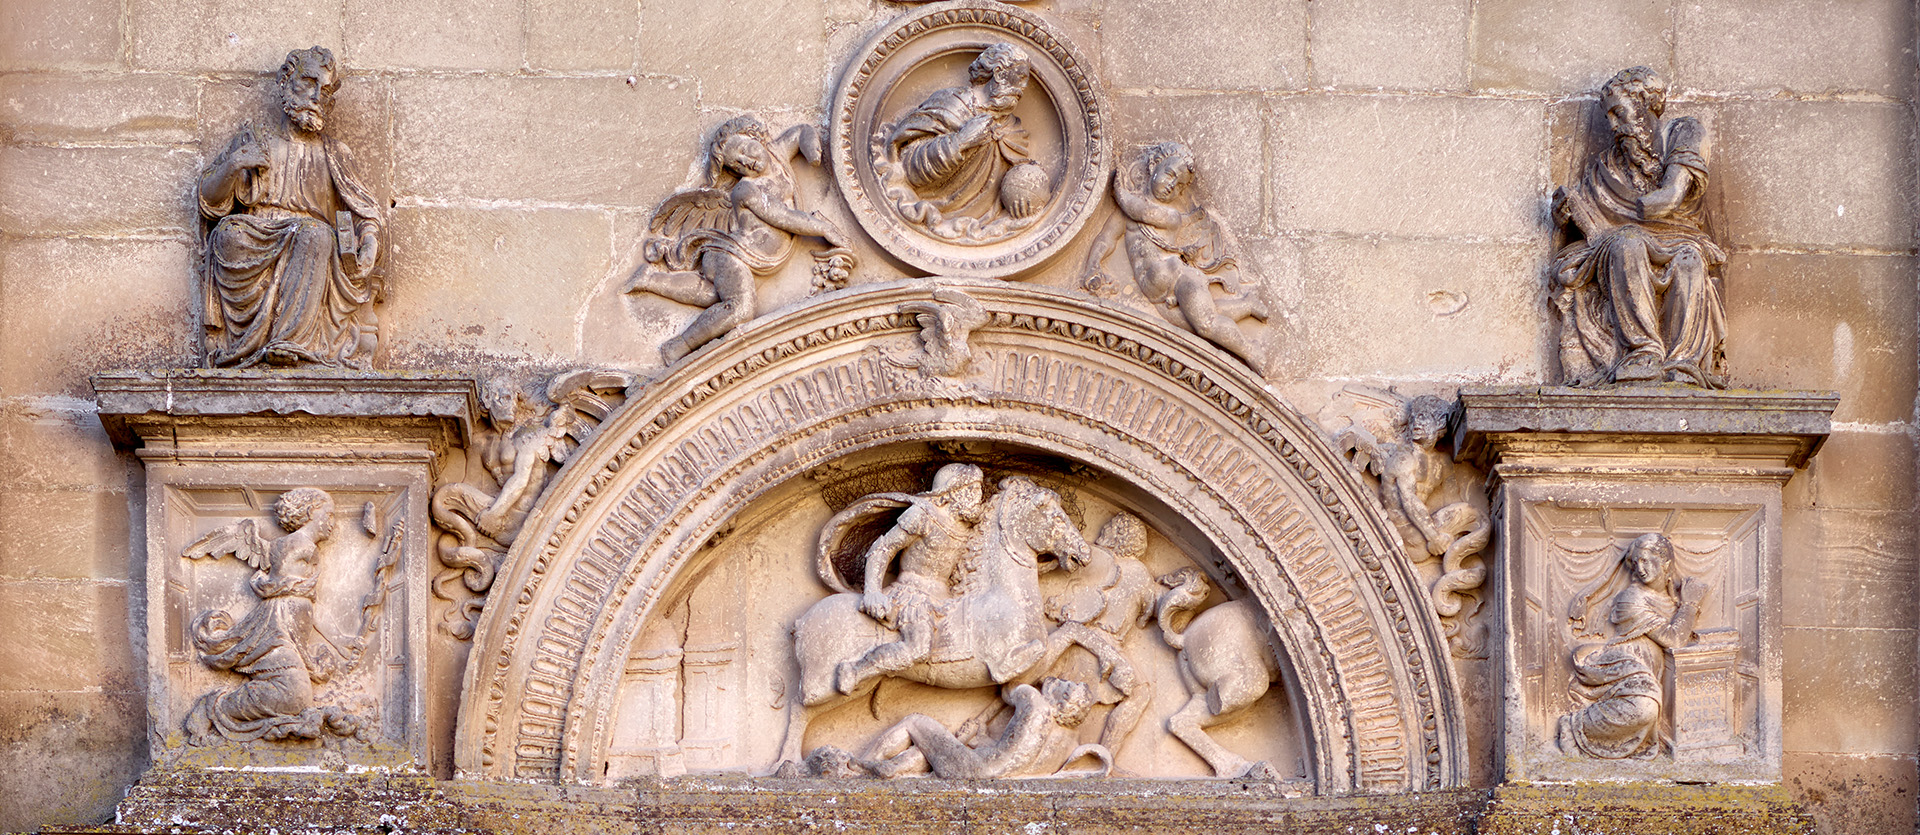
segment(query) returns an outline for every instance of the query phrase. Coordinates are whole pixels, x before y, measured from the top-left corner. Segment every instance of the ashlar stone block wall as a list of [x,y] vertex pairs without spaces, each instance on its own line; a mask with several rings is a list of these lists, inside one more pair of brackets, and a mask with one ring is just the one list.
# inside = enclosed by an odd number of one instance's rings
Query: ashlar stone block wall
[[[1727,248],[1728,357],[1736,387],[1838,389],[1844,398],[1827,448],[1787,489],[1785,779],[1832,834],[1914,831],[1920,640],[1920,543],[1916,542],[1915,6],[1904,0],[1040,0],[1026,5],[1069,31],[1109,85],[1117,148],[1172,138],[1191,144],[1215,209],[1238,233],[1285,312],[1257,335],[1276,352],[1275,386],[1309,415],[1350,382],[1440,392],[1459,386],[1554,380],[1543,269],[1551,250],[1547,195],[1570,175],[1593,123],[1593,90],[1619,68],[1646,63],[1672,80],[1675,112],[1699,117],[1709,129],[1717,229]],[[331,47],[346,70],[335,119],[390,212],[381,364],[489,374],[594,362],[647,372],[692,309],[618,292],[640,261],[639,238],[657,201],[695,177],[703,132],[746,109],[777,123],[823,120],[841,63],[902,4],[856,0],[7,0],[0,12],[0,622],[0,831],[103,819],[146,764],[139,501],[138,463],[113,451],[92,412],[87,375],[111,368],[197,365],[199,223],[191,200],[194,176],[243,118],[267,112],[268,74],[291,48]],[[1475,752],[1481,783],[1495,779],[1483,732]]]

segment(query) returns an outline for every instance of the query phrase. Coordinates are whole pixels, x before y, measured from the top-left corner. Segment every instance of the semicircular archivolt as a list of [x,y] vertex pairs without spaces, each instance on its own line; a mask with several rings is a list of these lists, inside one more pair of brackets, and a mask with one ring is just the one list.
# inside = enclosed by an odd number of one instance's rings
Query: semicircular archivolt
[[[563,471],[510,554],[475,639],[459,720],[457,766],[465,776],[591,782],[602,779],[615,692],[634,640],[692,557],[742,508],[802,472],[856,452],[909,440],[1011,442],[1095,466],[1126,479],[1201,529],[1262,607],[1299,674],[1316,784],[1323,793],[1444,788],[1464,783],[1464,739],[1444,637],[1409,567],[1380,511],[1308,424],[1242,368],[1193,336],[1083,297],[1021,285],[943,280],[857,287],[760,323],[694,357],[629,401]],[[971,354],[950,377],[932,373],[918,315],[936,286],[965,292],[989,315],[961,349]]]

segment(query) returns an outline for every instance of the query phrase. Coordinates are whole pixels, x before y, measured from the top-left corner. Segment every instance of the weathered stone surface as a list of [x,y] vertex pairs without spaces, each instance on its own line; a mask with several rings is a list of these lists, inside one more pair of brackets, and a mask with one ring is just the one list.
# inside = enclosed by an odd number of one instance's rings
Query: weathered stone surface
[[[191,244],[184,240],[122,240],[47,238],[0,238],[0,296],[8,300],[0,310],[0,333],[5,335],[11,359],[0,370],[0,393],[87,396],[86,374],[127,364],[190,365],[197,362],[197,333],[181,324],[192,321],[198,269]],[[50,322],[62,322],[62,327],[45,327]]]
[[151,148],[69,148],[9,146],[0,150],[0,230],[15,235],[91,234],[180,234],[191,227],[193,217],[188,202],[191,181],[199,164],[195,154],[185,149]]
[[93,75],[65,74],[8,74],[0,77],[0,135],[13,142],[28,143],[117,142],[152,144],[181,144],[193,141],[197,133],[195,124],[198,84],[193,78],[155,74]]
[[1313,83],[1341,88],[1369,88],[1435,90],[1460,90],[1467,85],[1467,64],[1463,57],[1468,41],[1470,5],[1466,0],[1322,0],[1310,4]]
[[1785,787],[1814,817],[1819,835],[1908,835],[1916,826],[1916,796],[1920,796],[1920,772],[1911,753],[1897,756],[1872,756],[1814,753],[1789,753],[1786,758]]
[[1809,485],[1812,505],[1816,507],[1858,510],[1906,510],[1912,508],[1916,497],[1914,441],[1908,434],[1893,427],[1886,427],[1878,431],[1836,431],[1810,469],[1811,481]]
[[1593,90],[1621,68],[1646,64],[1665,73],[1670,50],[1671,26],[1668,0],[1496,0],[1475,3],[1470,68],[1471,85],[1476,89],[1577,93]]
[[128,464],[114,455],[90,404],[50,399],[46,401],[12,401],[0,410],[0,484],[85,490],[101,488],[120,489],[128,484]]
[[42,489],[13,487],[0,491],[0,578],[43,579],[92,579],[122,581],[130,577],[128,495],[123,492],[98,490]]
[[481,69],[505,71],[519,70],[524,62],[526,37],[524,0],[422,0],[403,4],[385,3],[374,0],[344,0],[344,60],[356,67],[391,69]]
[[[606,278],[610,268],[611,222],[606,212],[454,209],[420,208],[393,212],[390,312],[382,322],[392,336],[391,353],[397,366],[471,365],[491,356],[529,356],[546,361],[576,357],[580,350],[575,319],[591,292]],[[489,269],[476,275],[457,265],[486,262]]]
[[18,0],[0,7],[0,43],[6,43],[6,49],[0,51],[0,70],[101,69],[116,66],[120,60],[123,34],[121,0]]
[[[623,78],[562,78],[410,77],[394,81],[396,193],[436,201],[464,199],[557,202],[631,206],[652,205],[702,162],[686,152],[709,127],[693,110],[694,87],[686,82],[646,78],[629,83]],[[516,149],[510,154],[495,153],[502,148]]]
[[1588,835],[1715,835],[1725,832],[1815,835],[1811,820],[1779,788],[1763,786],[1713,787],[1682,785],[1614,785],[1592,784],[1503,786],[1496,788],[1475,830],[1482,835],[1547,835],[1570,832]]
[[1275,230],[1519,240],[1536,240],[1545,218],[1539,183],[1545,172],[1545,105],[1518,101],[1343,95],[1313,95],[1276,100],[1271,128],[1272,160],[1271,188]]
[[1243,236],[1259,233],[1266,226],[1263,159],[1269,145],[1264,103],[1256,96],[1166,96],[1123,93],[1113,96],[1113,126],[1122,163],[1131,156],[1125,148],[1170,140],[1185,143],[1193,151],[1198,177],[1208,197],[1208,205],[1223,222]]
[[[182,431],[155,431],[154,426],[202,428],[243,416],[309,417],[364,424],[366,431],[388,431],[426,437],[439,436],[453,443],[471,435],[471,421],[480,408],[472,379],[439,372],[378,372],[309,368],[293,372],[252,369],[174,369],[154,371],[120,371],[97,374],[92,380],[101,423],[117,445],[133,446],[140,432],[151,432],[154,440],[176,445],[205,445],[212,436]],[[278,437],[272,432],[234,434],[228,441],[302,445],[298,436]]]
[[637,65],[640,28],[638,4],[603,4],[590,0],[531,0],[526,11],[528,20],[526,62],[530,68],[557,70],[631,70]]
[[1734,4],[1675,2],[1674,68],[1685,88],[1719,92],[1783,92],[1802,95],[1869,94],[1892,97],[1911,96],[1912,82],[1914,7],[1906,2],[1858,3],[1845,0],[1763,0]]
[[1101,46],[1109,84],[1116,89],[1149,88],[1207,90],[1298,90],[1308,83],[1306,52],[1308,14],[1305,0],[1126,0],[1107,3],[1101,26]]
[[[702,106],[748,108],[772,106],[805,107],[824,101],[830,90],[825,80],[825,0],[777,0],[748,4],[714,4],[698,0],[651,0],[641,10],[640,67],[647,73],[697,80]],[[777,60],[762,61],[767,55],[778,55]]]
[[241,71],[251,73],[276,68],[289,51],[316,45],[339,47],[343,36],[341,0],[245,0],[236,3],[217,0],[133,0],[129,4],[130,56],[133,66],[145,69]]
[[[47,693],[0,691],[0,767],[8,776],[0,797],[0,831],[34,831],[46,826],[94,824],[110,818],[127,785],[139,777],[146,764],[146,731],[144,695],[138,692]],[[47,756],[49,751],[62,752],[58,759]]]
[[1758,388],[1802,388],[1829,385],[1842,393],[1836,420],[1878,423],[1902,421],[1912,414],[1916,371],[1911,363],[1886,362],[1885,358],[1914,356],[1918,350],[1913,317],[1907,313],[1915,307],[1914,259],[1907,257],[1735,253],[1726,265],[1724,282],[1728,316],[1727,360],[1734,386]]
[[0,581],[0,630],[14,636],[31,636],[31,640],[10,640],[0,644],[0,691],[78,691],[100,688],[111,691],[138,690],[140,681],[128,615],[128,585],[124,582],[64,581]]
[[[1798,627],[1785,629],[1783,648],[1786,656],[1784,729],[1785,745],[1796,751],[1857,754],[1908,753],[1915,748],[1917,715],[1913,707],[1920,695],[1916,682],[1916,643],[1920,638],[1911,627],[1894,629],[1841,629]],[[1836,698],[1844,703],[1844,709],[1834,710]]]
[[1724,106],[1715,147],[1716,174],[1724,202],[1723,228],[1734,246],[1767,247],[1860,248],[1902,251],[1913,245],[1913,225],[1909,213],[1916,184],[1910,155],[1914,134],[1908,108],[1897,105],[1845,102],[1772,102],[1761,104],[1731,104]]
[[1313,238],[1303,244],[1302,271],[1314,281],[1310,293],[1317,302],[1297,309],[1296,335],[1286,343],[1290,361],[1301,373],[1366,378],[1402,378],[1439,374],[1488,381],[1538,378],[1545,338],[1537,324],[1541,311],[1540,284],[1515,278],[1539,274],[1540,254],[1524,245],[1336,238]]
[[1878,511],[1813,510],[1800,519],[1789,519],[1785,529],[1784,552],[1789,555],[1783,567],[1783,623],[1789,627],[1852,627],[1890,629],[1909,628],[1920,619],[1920,579],[1913,561],[1907,558],[1916,546],[1915,519],[1911,513]]
[[425,711],[432,522],[428,508],[437,466],[451,447],[469,444],[479,399],[472,379],[441,375],[308,370],[223,370],[107,373],[94,377],[102,423],[121,447],[139,446],[144,470],[144,649],[155,764],[421,768],[428,762]]

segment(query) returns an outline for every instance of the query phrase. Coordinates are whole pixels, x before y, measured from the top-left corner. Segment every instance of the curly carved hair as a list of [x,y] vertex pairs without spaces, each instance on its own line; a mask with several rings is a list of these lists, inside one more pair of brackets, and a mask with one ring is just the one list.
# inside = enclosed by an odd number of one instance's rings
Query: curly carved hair
[[326,492],[318,488],[302,487],[287,491],[278,498],[275,505],[275,516],[281,527],[290,532],[303,528],[311,522],[319,512],[332,512],[332,499]]
[[1656,117],[1663,113],[1668,86],[1666,80],[1655,70],[1646,66],[1636,66],[1621,71],[1606,82],[1601,89],[1602,98],[1614,96],[1639,103]]
[[709,184],[724,185],[733,179],[722,161],[721,150],[727,142],[735,137],[746,137],[754,140],[764,147],[770,146],[772,141],[767,126],[759,119],[749,113],[729,119],[718,128],[708,145],[709,159]]
[[1025,51],[1010,43],[997,42],[984,49],[969,66],[969,80],[975,83],[982,83],[988,80],[999,70],[1017,67],[1030,72],[1031,65],[1029,56]]
[[283,86],[289,83],[300,68],[302,63],[310,63],[315,67],[323,71],[324,77],[322,88],[323,94],[330,98],[340,85],[338,67],[333,53],[325,47],[314,46],[307,49],[290,51],[277,74],[278,81]]
[[1096,543],[1101,545],[1118,556],[1139,559],[1144,555],[1147,543],[1147,532],[1144,523],[1137,517],[1129,513],[1121,512],[1114,515],[1103,525],[1096,538]]
[[1194,156],[1190,148],[1183,143],[1170,141],[1160,143],[1149,147],[1145,153],[1145,162],[1149,173],[1155,171],[1164,162],[1183,162],[1190,167],[1194,164]]

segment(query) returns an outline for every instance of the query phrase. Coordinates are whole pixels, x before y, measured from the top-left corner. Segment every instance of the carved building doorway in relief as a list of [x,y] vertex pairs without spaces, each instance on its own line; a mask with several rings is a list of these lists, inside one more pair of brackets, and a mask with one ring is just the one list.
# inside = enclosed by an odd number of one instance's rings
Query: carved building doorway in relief
[[[1022,285],[939,279],[868,286],[837,293],[697,356],[632,399],[574,459],[509,555],[477,634],[461,710],[455,758],[462,776],[603,784],[633,773],[735,770],[761,774],[775,765],[770,746],[784,728],[742,716],[769,714],[791,693],[792,664],[778,645],[796,610],[829,591],[810,577],[820,523],[854,494],[927,492],[930,469],[954,462],[979,464],[1003,490],[1010,474],[1053,489],[1085,539],[1121,510],[1142,516],[1150,532],[1145,560],[1156,573],[1172,573],[1183,560],[1208,576],[1214,603],[1236,598],[1269,627],[1281,681],[1253,710],[1253,731],[1220,730],[1219,742],[1325,794],[1436,789],[1464,784],[1464,735],[1445,637],[1379,506],[1303,418],[1198,338],[1114,306]],[[932,694],[888,681],[866,702],[819,716],[806,747],[858,745],[895,713],[929,712],[944,725],[991,701],[993,688]],[[1154,678],[1154,706],[1115,757],[1120,772],[1134,771],[1160,747],[1180,747],[1159,730],[1186,685],[1168,673],[1171,649],[1142,652],[1139,667]],[[943,308],[970,308],[972,326],[956,340],[934,333]],[[1189,761],[1162,776],[1204,776],[1209,770]],[[1143,648],[1159,638],[1151,627],[1132,637]]]

